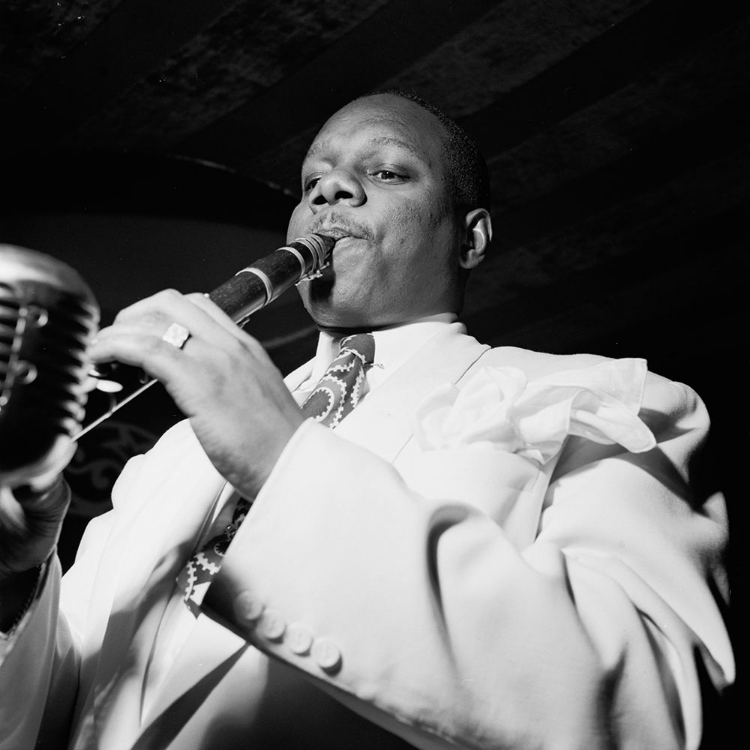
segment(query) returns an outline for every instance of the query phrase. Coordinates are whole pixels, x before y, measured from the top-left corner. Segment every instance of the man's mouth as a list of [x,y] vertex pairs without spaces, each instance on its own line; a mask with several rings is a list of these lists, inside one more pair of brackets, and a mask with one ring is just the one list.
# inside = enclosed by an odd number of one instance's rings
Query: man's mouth
[[356,222],[352,221],[347,218],[334,215],[328,215],[312,225],[311,230],[314,232],[332,237],[339,241],[347,238],[370,240],[370,233],[367,227]]
[[355,236],[350,231],[339,228],[331,227],[333,228],[322,228],[317,231],[321,234],[332,237],[338,240]]

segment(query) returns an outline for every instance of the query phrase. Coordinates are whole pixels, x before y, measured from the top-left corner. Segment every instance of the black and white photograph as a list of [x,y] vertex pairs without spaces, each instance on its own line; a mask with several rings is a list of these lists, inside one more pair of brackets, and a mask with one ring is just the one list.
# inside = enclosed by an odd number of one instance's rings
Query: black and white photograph
[[0,689],[0,750],[729,750],[743,746],[747,651],[746,576],[749,348],[747,337],[750,231],[750,4],[731,0],[297,0],[0,0]]

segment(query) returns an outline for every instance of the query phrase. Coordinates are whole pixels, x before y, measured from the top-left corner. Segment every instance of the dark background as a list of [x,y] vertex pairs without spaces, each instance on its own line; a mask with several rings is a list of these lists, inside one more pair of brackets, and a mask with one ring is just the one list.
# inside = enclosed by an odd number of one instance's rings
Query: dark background
[[[461,0],[287,0],[281,2],[180,0],[5,0],[0,6],[0,162],[5,197],[0,204],[0,242],[30,247],[67,261],[85,277],[99,302],[105,323],[127,303],[165,286],[206,292],[283,240],[286,217],[297,196],[299,164],[312,136],[328,115],[351,98],[375,88],[398,87],[414,91],[438,105],[476,136],[491,166],[496,234],[492,256],[472,278],[464,318],[471,333],[490,344],[511,344],[551,351],[646,357],[654,371],[695,386],[707,403],[714,420],[706,480],[726,492],[733,538],[729,562],[735,604],[730,614],[741,668],[746,664],[744,566],[748,401],[747,313],[748,163],[750,8],[747,2],[686,3],[682,0]],[[61,550],[67,564],[86,519],[106,506],[110,483],[127,456],[144,449],[179,414],[158,387],[85,438],[68,474],[77,495]],[[315,334],[292,293],[254,317],[249,326],[285,372],[313,354]],[[721,731],[705,747],[733,747],[736,712],[724,715]],[[744,671],[730,698],[729,707],[743,706]]]

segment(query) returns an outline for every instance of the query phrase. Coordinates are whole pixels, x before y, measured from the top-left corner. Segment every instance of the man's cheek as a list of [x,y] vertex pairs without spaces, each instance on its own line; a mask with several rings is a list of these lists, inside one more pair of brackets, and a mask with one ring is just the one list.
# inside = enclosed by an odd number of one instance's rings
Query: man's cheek
[[293,211],[288,225],[287,234],[287,242],[290,242],[299,237],[304,235],[304,231],[301,229],[302,225],[302,221],[303,207],[300,203]]

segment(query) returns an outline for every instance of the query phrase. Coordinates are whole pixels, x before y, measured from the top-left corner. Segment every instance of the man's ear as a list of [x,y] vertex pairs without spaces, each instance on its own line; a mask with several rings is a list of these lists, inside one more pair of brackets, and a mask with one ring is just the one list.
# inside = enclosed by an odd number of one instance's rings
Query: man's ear
[[479,265],[484,259],[486,250],[492,238],[492,222],[489,212],[481,207],[469,212],[465,218],[465,236],[460,252],[459,263],[462,268],[469,270]]

